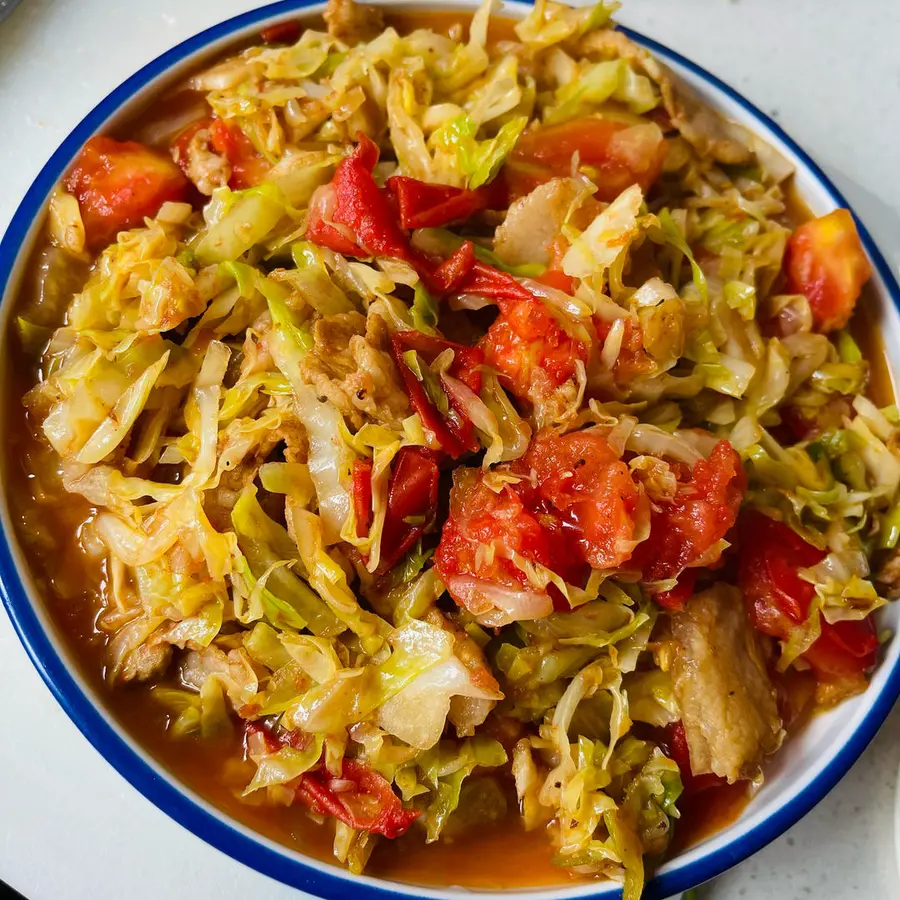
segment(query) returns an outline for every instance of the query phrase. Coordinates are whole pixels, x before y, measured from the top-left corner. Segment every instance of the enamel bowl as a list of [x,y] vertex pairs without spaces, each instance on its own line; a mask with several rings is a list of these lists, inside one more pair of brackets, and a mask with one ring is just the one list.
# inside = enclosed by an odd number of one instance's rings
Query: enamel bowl
[[[351,874],[336,865],[310,858],[267,839],[225,815],[176,780],[126,734],[104,707],[104,701],[80,677],[47,615],[14,534],[7,497],[0,498],[0,590],[6,610],[33,663],[63,708],[92,744],[145,797],[192,832],[230,856],[278,880],[327,899],[396,900],[405,897],[454,898],[496,897],[498,892],[480,892],[456,887],[426,888]],[[790,740],[768,769],[764,785],[734,823],[667,862],[647,886],[645,900],[658,900],[702,883],[750,856],[798,821],[844,776],[875,734],[900,693],[900,640],[888,643],[867,692],[814,719],[801,733]],[[323,9],[315,0],[282,0],[219,24],[171,49],[120,85],[92,110],[62,143],[30,187],[0,244],[0,326],[6,334],[13,300],[32,246],[38,237],[49,194],[83,144],[94,134],[111,128],[149,98],[231,44],[258,33],[262,26]],[[717,78],[677,54],[638,34],[630,34],[685,80],[707,104],[760,136],[794,165],[797,193],[816,216],[848,204],[814,161],[769,118]],[[864,226],[857,220],[860,235],[874,268],[871,291],[873,324],[883,335],[891,371],[900,372],[900,288]],[[532,890],[521,888],[506,893],[522,900],[558,900],[582,897],[611,898],[620,895],[616,884],[589,883]],[[900,604],[883,610],[882,625],[898,631]],[[510,3],[506,12],[522,15],[528,9],[523,3]],[[474,0],[457,0],[452,8],[475,9]]]

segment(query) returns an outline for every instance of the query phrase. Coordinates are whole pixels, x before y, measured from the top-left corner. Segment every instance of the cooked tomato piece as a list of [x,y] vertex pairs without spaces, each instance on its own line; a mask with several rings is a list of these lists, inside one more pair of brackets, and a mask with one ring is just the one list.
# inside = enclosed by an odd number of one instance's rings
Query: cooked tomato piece
[[365,537],[369,532],[373,516],[372,495],[372,461],[368,459],[356,459],[354,463],[352,474],[352,496],[356,525],[356,537]]
[[[435,568],[455,600],[475,615],[488,613],[495,605],[479,591],[479,583],[520,591],[533,591],[526,574],[508,558],[516,553],[525,560],[547,566],[551,563],[549,542],[547,534],[535,515],[528,511],[512,485],[504,485],[499,491],[485,483],[481,469],[459,468],[454,471],[453,484],[450,494],[450,514],[443,527],[441,538],[434,558]],[[548,596],[544,613],[550,612],[551,604]]]
[[534,299],[530,291],[509,274],[477,260],[473,265],[465,280],[459,286],[458,291],[475,294],[495,300],[502,310],[508,305],[520,301],[528,301]]
[[506,207],[505,192],[494,187],[497,183],[473,190],[425,182],[406,176],[393,176],[386,181],[386,186],[395,199],[398,207],[402,227],[408,229],[439,227],[452,222],[465,221],[484,209],[501,209]]
[[586,365],[588,354],[584,342],[569,335],[543,303],[530,294],[528,298],[501,305],[501,312],[479,344],[484,353],[486,363],[496,370],[504,387],[520,399],[533,399],[536,392],[552,390],[575,375],[579,360]]
[[404,446],[399,450],[393,462],[388,491],[387,507],[381,540],[381,552],[378,572],[383,573],[392,568],[428,528],[432,526],[437,511],[439,479],[440,475],[436,454],[427,448],[414,446]]
[[522,461],[517,464],[525,472],[533,471],[539,495],[569,528],[569,539],[577,544],[580,556],[594,568],[603,569],[619,566],[632,555],[635,519],[640,495],[627,466],[615,453],[600,431],[589,429],[560,436],[552,432],[544,432],[534,440]]
[[563,271],[554,269],[549,269],[538,276],[535,280],[555,289],[559,290],[567,294],[573,294],[575,289],[575,280],[570,276],[566,275]]
[[[615,379],[628,380],[652,373],[655,368],[655,364],[644,348],[642,331],[639,323],[629,317],[624,319],[624,330],[620,350],[614,366],[613,372]],[[599,341],[605,342],[613,326],[613,322],[595,318],[594,322],[597,332]]]
[[619,565],[630,556],[640,495],[626,464],[617,457],[600,432],[587,430],[560,436],[548,431],[537,437],[522,460],[494,471],[494,475],[510,475],[510,481],[502,486],[486,484],[480,470],[460,469],[455,472],[450,511],[435,558],[436,568],[456,600],[478,616],[491,608],[482,595],[483,584],[549,595],[560,608],[569,608],[554,585],[537,590],[510,557],[515,556],[550,569],[570,584],[582,584],[591,566],[605,569]]
[[[811,545],[787,525],[755,511],[742,514],[739,581],[753,624],[760,632],[786,641],[794,629],[805,621],[815,594],[814,585],[800,577],[799,571],[816,565],[825,558],[825,552]],[[821,635],[803,655],[820,681],[864,682],[863,676],[874,668],[879,644],[872,619],[868,617],[861,621],[843,621],[832,624],[821,619]]]
[[[295,795],[298,801],[320,815],[334,817],[354,829],[379,834],[391,839],[401,836],[421,813],[417,810],[404,808],[400,799],[383,776],[358,760],[343,758],[340,777],[334,777],[325,769],[305,773],[300,778]],[[348,789],[348,782],[354,787]]]
[[264,181],[271,166],[256,150],[250,140],[239,127],[215,116],[209,124],[210,141],[214,149],[227,159],[232,171],[228,186],[237,190],[254,186]]
[[213,117],[207,116],[196,120],[184,128],[174,139],[171,144],[171,148],[175,159],[181,168],[185,170],[187,166],[188,148],[192,140],[200,131],[209,129],[213,121]]
[[466,452],[476,452],[480,445],[462,399],[445,387],[446,383],[442,382],[437,388],[445,393],[448,411],[443,415],[405,360],[404,354],[413,349],[426,364],[431,364],[440,353],[449,349],[454,351],[454,359],[447,372],[452,377],[462,382],[464,386],[477,395],[481,391],[483,353],[479,348],[469,347],[411,330],[394,333],[391,339],[394,360],[399,370],[412,406],[422,420],[423,425],[432,432],[444,451],[455,458]]
[[858,621],[850,620],[831,623],[821,621],[822,634],[803,656],[810,664],[819,679],[828,682],[856,680],[874,669],[880,644],[872,617]]
[[681,573],[674,588],[670,590],[657,593],[654,597],[655,602],[664,609],[673,610],[682,610],[693,594],[698,576],[698,569],[687,569]]
[[573,155],[577,153],[581,165],[592,168],[592,179],[598,187],[596,198],[609,202],[633,184],[637,184],[646,192],[658,177],[668,150],[661,129],[654,124],[632,125],[624,122],[584,116],[556,125],[543,126],[523,135],[510,155],[503,170],[506,183],[513,198],[520,197],[553,178],[570,174]]
[[861,243],[851,213],[845,209],[838,209],[825,216],[806,222],[795,230],[788,242],[785,258],[788,293],[803,293],[809,302],[816,331],[827,332],[842,328],[850,319],[862,288],[872,274],[872,269]]
[[[679,577],[685,568],[700,561],[707,566],[717,560],[705,558],[717,542],[723,539],[734,523],[746,488],[746,477],[739,456],[727,441],[719,441],[708,458],[696,463],[688,479],[681,483],[675,499],[670,504],[662,505],[652,513],[649,537],[636,548],[632,562],[642,573],[642,580],[646,582],[661,581]],[[667,600],[671,607],[673,598],[670,591]]]
[[185,201],[190,189],[190,183],[175,163],[169,158],[137,142],[116,140],[105,136],[90,138],[79,154],[65,180],[67,190],[77,198],[89,248],[98,249],[112,242],[120,231],[141,225],[145,217],[154,216],[165,201]]
[[690,754],[684,724],[680,720],[666,726],[662,742],[665,752],[679,766],[684,793],[687,797],[713,788],[724,787],[728,783],[726,779],[711,773],[697,776],[693,774],[690,761]]
[[376,184],[372,174],[379,157],[378,146],[361,132],[357,137],[358,142],[352,153],[340,162],[330,183],[318,189],[311,200],[307,228],[308,239],[341,253],[360,256],[385,256],[415,262],[419,262],[397,220],[397,215],[389,199]]
[[431,271],[424,271],[420,269],[429,289],[440,296],[457,290],[472,270],[476,262],[474,247],[471,241],[465,241],[452,255],[436,265]]

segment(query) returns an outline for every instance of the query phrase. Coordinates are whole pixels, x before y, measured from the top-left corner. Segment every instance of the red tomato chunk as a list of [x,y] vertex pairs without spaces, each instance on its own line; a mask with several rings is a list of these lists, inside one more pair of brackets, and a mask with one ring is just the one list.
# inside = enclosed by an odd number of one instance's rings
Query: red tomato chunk
[[[804,622],[815,594],[814,586],[799,576],[800,570],[814,566],[823,560],[826,554],[807,542],[788,526],[755,511],[742,515],[739,581],[754,626],[762,633],[786,641],[795,628]],[[832,624],[821,618],[821,635],[802,656],[811,666],[820,682],[842,682],[845,693],[853,693],[865,687],[865,675],[875,667],[879,644],[872,619],[868,617],[860,621],[840,621]]]
[[65,181],[66,187],[78,200],[88,245],[91,249],[99,249],[114,241],[118,232],[139,226],[145,218],[154,216],[165,201],[185,201],[190,189],[190,183],[175,163],[167,157],[137,142],[131,141],[122,142],[105,136],[99,136],[90,139],[77,157]]
[[526,298],[501,304],[501,312],[479,344],[485,355],[485,362],[496,370],[504,387],[520,399],[530,399],[536,390],[552,390],[575,375],[578,361],[587,364],[588,352],[584,343],[568,334],[539,299],[530,295]]
[[559,124],[541,127],[522,136],[510,156],[504,169],[504,176],[512,198],[520,197],[553,178],[570,174],[573,156],[577,151],[581,166],[591,168],[591,178],[597,186],[596,198],[609,203],[631,185],[638,184],[645,193],[659,176],[668,148],[658,126],[651,124],[632,126],[625,122],[589,117],[583,117]]
[[582,431],[560,436],[549,433],[539,435],[524,458],[524,467],[535,471],[539,496],[569,528],[584,561],[594,568],[611,568],[621,565],[632,555],[635,520],[640,495],[626,463],[619,459],[599,432]]
[[871,276],[872,269],[861,243],[852,217],[847,209],[839,209],[823,217],[806,222],[795,230],[788,243],[785,259],[785,270],[787,278],[787,293],[803,293],[809,301],[816,330],[823,333],[842,328],[850,319],[863,286]]
[[[673,502],[652,512],[649,538],[639,545],[631,562],[641,570],[644,582],[652,582],[678,578],[687,567],[696,564],[712,565],[718,561],[719,554],[706,558],[718,541],[722,540],[735,522],[746,485],[746,477],[739,457],[727,441],[720,441],[714,448],[708,459],[697,461],[688,479],[683,481]],[[662,602],[670,608],[682,608],[687,598],[683,590],[662,595]]]

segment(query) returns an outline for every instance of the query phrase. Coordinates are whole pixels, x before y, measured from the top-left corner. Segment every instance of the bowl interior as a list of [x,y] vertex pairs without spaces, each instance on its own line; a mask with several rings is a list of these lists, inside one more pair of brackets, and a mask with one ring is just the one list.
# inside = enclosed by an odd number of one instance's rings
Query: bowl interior
[[[48,617],[15,536],[8,497],[0,496],[0,517],[6,546],[0,545],[0,579],[6,608],[37,669],[75,723],[119,772],[161,808],[208,842],[260,871],[324,897],[367,896],[478,896],[478,890],[424,888],[351,875],[335,866],[305,856],[273,842],[230,819],[172,777],[132,740],[106,711],[103,699],[85,682]],[[867,692],[814,719],[790,740],[767,769],[765,783],[736,822],[665,863],[648,887],[645,897],[663,897],[705,881],[759,849],[799,819],[841,778],[875,733],[900,691],[900,642],[889,642]],[[43,223],[43,208],[50,191],[82,144],[95,132],[115,127],[160,92],[233,42],[257,32],[260,26],[286,17],[319,13],[324,4],[284,0],[218,25],[168,52],[118,87],[75,128],[34,182],[0,244],[0,331],[8,335],[12,305],[28,258]],[[755,132],[795,165],[795,190],[815,216],[847,204],[812,161],[773,122],[717,80],[665,48],[633,33],[712,107]],[[863,227],[862,236],[875,267],[870,294],[872,327],[880,330],[891,372],[900,372],[900,290]],[[619,891],[614,885],[589,883],[562,888],[513,891],[533,898],[610,897]],[[895,632],[900,624],[900,606],[883,609],[881,624]],[[506,3],[506,13],[519,16],[529,8],[525,3]],[[441,3],[438,8],[473,10],[476,2]]]

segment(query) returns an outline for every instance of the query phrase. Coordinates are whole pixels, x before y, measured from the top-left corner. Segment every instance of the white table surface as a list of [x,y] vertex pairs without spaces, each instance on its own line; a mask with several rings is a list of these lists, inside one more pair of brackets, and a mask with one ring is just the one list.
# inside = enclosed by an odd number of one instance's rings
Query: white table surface
[[[827,168],[874,233],[895,268],[900,257],[900,55],[900,2],[894,0],[628,0],[620,20],[680,51],[719,75],[774,117]],[[227,900],[241,896],[293,900],[301,895],[225,857],[174,823],[133,790],[86,742],[56,704],[29,663],[5,616],[0,612],[0,686],[3,710],[0,720],[0,877],[32,900],[82,900],[124,896],[132,900]],[[249,0],[25,0],[0,29],[0,233],[38,170],[72,126],[117,83],[174,43],[221,19],[258,5]],[[802,900],[885,900],[900,897],[900,884],[894,850],[894,799],[900,755],[900,711],[896,711],[845,780],[809,816],[762,852],[699,892],[704,900]]]

